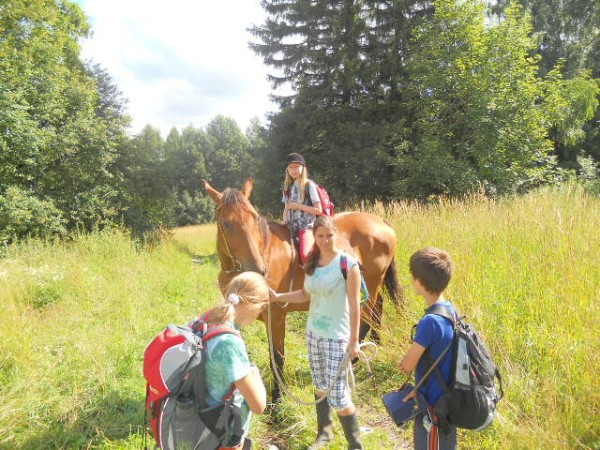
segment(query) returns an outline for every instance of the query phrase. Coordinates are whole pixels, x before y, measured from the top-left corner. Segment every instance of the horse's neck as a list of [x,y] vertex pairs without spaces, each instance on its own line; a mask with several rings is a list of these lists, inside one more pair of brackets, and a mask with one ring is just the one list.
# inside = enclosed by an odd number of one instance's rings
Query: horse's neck
[[268,227],[269,236],[268,239],[271,245],[280,246],[290,246],[291,242],[289,229],[284,225],[274,222],[269,222]]
[[270,234],[268,241],[268,247],[265,253],[271,256],[271,259],[278,259],[279,263],[290,265],[295,257],[296,250],[291,242],[289,229],[283,225],[275,222],[270,222],[268,227]]

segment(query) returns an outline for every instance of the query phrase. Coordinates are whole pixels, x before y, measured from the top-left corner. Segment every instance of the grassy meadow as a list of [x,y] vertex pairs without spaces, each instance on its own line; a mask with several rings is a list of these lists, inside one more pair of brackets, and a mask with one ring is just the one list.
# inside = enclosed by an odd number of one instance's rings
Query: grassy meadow
[[[368,378],[363,364],[357,364],[355,400],[359,409],[365,449],[410,449],[411,427],[397,429],[386,416],[379,397],[405,380],[395,369],[398,359],[409,344],[410,329],[422,313],[425,304],[410,291],[407,261],[413,251],[430,244],[448,250],[458,265],[447,295],[483,336],[503,375],[505,395],[496,422],[482,433],[459,432],[459,449],[600,449],[600,330],[598,323],[600,304],[600,198],[587,195],[577,186],[569,185],[509,199],[493,200],[475,196],[463,201],[441,200],[427,207],[402,202],[386,208],[376,204],[372,210],[390,220],[398,235],[397,262],[400,279],[406,290],[406,306],[398,310],[386,303],[381,346],[369,354],[374,377]],[[0,259],[0,420],[0,449],[142,449],[144,387],[142,357],[145,346],[168,323],[183,323],[219,300],[216,278],[220,267],[215,255],[215,225],[205,225],[178,229],[151,245],[140,245],[118,229],[79,236],[66,243],[27,242],[7,248]],[[317,423],[313,407],[299,406],[286,397],[278,409],[253,421],[251,433],[256,449],[267,449],[270,443],[292,450],[305,448],[313,439]],[[303,333],[305,313],[297,313],[288,317],[286,377],[296,396],[311,401],[311,385]],[[268,349],[264,326],[257,322],[244,331],[250,354],[269,384]],[[330,448],[345,448],[341,429],[336,422],[336,441]]]

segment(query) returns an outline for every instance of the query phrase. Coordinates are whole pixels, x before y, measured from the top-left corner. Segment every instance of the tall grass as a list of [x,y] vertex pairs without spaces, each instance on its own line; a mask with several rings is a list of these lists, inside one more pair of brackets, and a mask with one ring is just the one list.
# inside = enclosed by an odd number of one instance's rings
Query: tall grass
[[[460,440],[466,448],[507,449],[539,449],[600,448],[600,385],[597,378],[600,371],[600,331],[598,325],[600,302],[600,200],[587,194],[574,184],[555,189],[544,189],[526,196],[496,201],[474,197],[461,202],[440,200],[438,204],[425,208],[400,203],[389,215],[399,239],[397,256],[402,268],[414,250],[431,245],[447,249],[455,260],[457,269],[448,290],[448,297],[484,337],[504,377],[506,396],[500,407],[500,420],[490,429],[482,433],[461,433]],[[408,326],[385,320],[391,341],[398,341],[397,336],[407,336]],[[411,298],[409,313],[416,322],[424,306],[420,300]],[[399,269],[405,284],[409,283],[408,274]]]
[[190,318],[201,308],[219,297],[216,283],[217,267],[213,264],[195,266],[181,247],[169,244],[159,246],[151,253],[139,248],[122,232],[111,231],[77,238],[72,243],[59,245],[32,242],[12,248],[0,263],[0,294],[2,313],[0,317],[0,390],[3,399],[0,411],[0,447],[8,449],[101,448],[139,448],[141,442],[137,434],[142,424],[144,388],[141,376],[142,351],[154,334],[168,323],[179,323]]
[[[409,428],[395,429],[385,415],[379,396],[404,380],[394,367],[408,344],[411,325],[419,318],[425,305],[411,293],[406,265],[411,253],[424,246],[435,245],[450,251],[458,266],[447,295],[483,335],[503,374],[506,398],[500,405],[500,418],[482,433],[460,432],[460,448],[503,449],[600,448],[600,391],[597,375],[600,371],[600,335],[598,327],[600,264],[600,200],[571,185],[557,190],[545,189],[523,197],[495,201],[474,197],[461,202],[441,200],[428,208],[404,203],[374,210],[392,222],[399,239],[397,257],[399,276],[408,293],[406,307],[398,311],[385,304],[382,345],[371,360],[374,378],[368,378],[363,364],[357,366],[355,399],[361,414],[361,424],[371,429],[364,435],[365,449],[404,449],[412,436]],[[141,373],[142,353],[149,340],[168,323],[182,323],[218,300],[217,276],[220,266],[214,254],[215,226],[182,228],[150,248],[138,245],[119,230],[76,237],[71,243],[53,244],[33,241],[9,248],[0,263],[0,360],[0,449],[140,449],[142,436],[144,385]],[[286,397],[277,412],[253,422],[251,434],[260,449],[272,441],[290,449],[300,449],[313,439],[316,428],[314,408],[299,406]],[[313,397],[303,335],[305,315],[299,312],[288,318],[286,377],[294,393],[308,401]],[[244,332],[251,356],[268,380],[268,349],[263,325],[257,322]],[[334,448],[343,448],[344,440],[337,425]]]

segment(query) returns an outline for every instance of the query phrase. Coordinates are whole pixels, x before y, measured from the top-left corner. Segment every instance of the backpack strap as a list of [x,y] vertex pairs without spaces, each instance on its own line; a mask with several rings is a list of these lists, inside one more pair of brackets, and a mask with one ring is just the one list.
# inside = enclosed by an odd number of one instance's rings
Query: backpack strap
[[[434,304],[426,310],[426,314],[436,314],[449,320],[452,324],[454,329],[456,328],[458,319],[451,309],[444,305],[438,304]],[[438,364],[447,351],[454,343],[454,337],[451,342],[438,359],[437,363],[432,363],[431,351],[427,350],[427,356],[430,367],[429,374],[433,368],[434,369],[439,382],[446,392],[450,388],[444,379],[440,370]]]
[[[310,183],[314,183],[311,179],[307,179],[305,184],[304,201],[303,205],[304,204],[308,206],[313,206],[312,200],[310,197]],[[289,200],[291,196],[291,187],[287,187],[283,192],[284,196]]]
[[[230,334],[235,335],[241,338],[240,332],[233,328],[223,324],[208,324],[207,321],[210,313],[205,313],[196,320],[191,325],[193,332],[201,335],[202,342],[205,343],[218,336],[224,334]],[[224,396],[222,400],[225,401],[229,400],[234,394],[237,389],[232,382],[232,386],[228,393]]]
[[344,279],[345,280],[347,281],[348,269],[348,265],[347,256],[343,251],[340,257],[340,269]]
[[240,332],[226,325],[218,324],[212,324],[208,326],[207,332],[203,334],[202,339],[203,342],[206,342],[219,335],[224,334],[232,334],[241,337]]
[[[444,350],[432,364],[431,364],[429,368],[423,376],[420,381],[415,387],[414,390],[416,391],[427,379],[433,370],[438,368],[438,366],[441,361],[451,347],[452,347],[453,341],[444,349]],[[443,384],[446,385],[445,381]],[[439,373],[439,368],[438,371]]]
[[426,314],[435,314],[444,317],[452,322],[452,323],[455,328],[458,320],[459,320],[457,316],[451,309],[444,305],[439,304],[435,304],[426,310]]
[[308,206],[313,206],[313,202],[310,196],[310,184],[312,183],[314,184],[313,180],[307,179],[305,186],[304,200],[304,204]]
[[[347,255],[345,252],[341,252],[340,261],[340,270],[345,280],[347,280],[348,270],[348,262]],[[361,276],[364,271],[363,267],[358,259],[356,259],[356,264],[358,265]]]

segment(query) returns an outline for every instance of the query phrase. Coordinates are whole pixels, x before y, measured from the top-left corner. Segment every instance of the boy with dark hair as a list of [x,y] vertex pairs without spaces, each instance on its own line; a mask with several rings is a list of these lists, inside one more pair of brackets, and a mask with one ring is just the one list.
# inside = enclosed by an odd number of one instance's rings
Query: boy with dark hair
[[[415,384],[419,384],[428,368],[448,349],[438,364],[437,369],[417,388],[427,401],[428,410],[420,412],[415,418],[414,427],[414,446],[416,450],[453,450],[457,449],[456,428],[446,423],[442,433],[439,432],[439,421],[433,412],[433,407],[449,385],[453,358],[451,345],[454,335],[454,329],[451,321],[439,315],[430,313],[434,305],[444,305],[456,314],[450,302],[445,299],[443,294],[452,276],[454,264],[448,253],[438,248],[428,247],[416,252],[411,256],[409,266],[416,294],[424,298],[427,306],[425,313],[417,325],[413,340],[407,352],[399,363],[399,370],[407,374],[415,370]],[[411,393],[404,401],[415,395]]]

